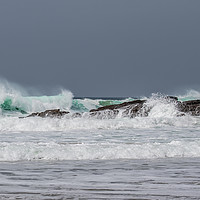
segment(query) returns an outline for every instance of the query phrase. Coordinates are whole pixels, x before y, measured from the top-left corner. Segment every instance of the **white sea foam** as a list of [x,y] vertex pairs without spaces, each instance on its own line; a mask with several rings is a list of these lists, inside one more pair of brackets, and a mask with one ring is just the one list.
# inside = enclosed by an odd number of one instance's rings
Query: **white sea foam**
[[25,111],[29,113],[34,112],[39,112],[44,111],[50,109],[56,109],[69,110],[72,104],[73,95],[70,91],[66,90],[62,90],[58,95],[52,96],[28,96],[24,89],[22,89],[11,84],[5,81],[1,83],[0,84],[0,104],[3,104],[6,99],[10,99],[12,103],[12,106],[20,108]]
[[11,83],[8,82],[4,80],[1,80],[0,83],[0,104],[2,104],[6,98],[10,98],[13,99],[14,103],[18,98],[19,100],[22,96],[22,92],[24,95],[26,92],[22,89],[20,87],[20,90],[18,85],[16,89],[16,86]]
[[145,159],[162,158],[171,157],[169,158],[178,157],[200,157],[200,141],[187,142],[183,141],[173,141],[168,143],[162,143],[154,142],[156,143],[132,144],[118,144],[108,143],[86,144],[60,144],[52,142],[48,143],[33,143],[29,142],[19,143],[7,143],[5,142],[0,144],[0,161],[9,161],[32,160],[83,160],[87,159],[91,160],[96,159],[102,160],[103,159]]
[[80,130],[109,129],[121,129],[140,128],[163,127],[185,127],[200,126],[200,118],[198,117],[185,116],[181,117],[158,117],[152,116],[154,117],[138,117],[131,119],[127,118],[105,119],[80,118],[69,118],[65,117],[60,119],[32,117],[28,118],[20,119],[17,117],[0,117],[0,131],[57,131],[76,130]]
[[154,95],[150,98],[146,100],[148,101],[144,104],[148,107],[146,108],[150,108],[150,111],[148,115],[151,118],[164,118],[162,117],[172,118],[177,116],[179,112],[176,107],[176,103],[174,101],[170,101],[170,100],[165,98],[165,96]]

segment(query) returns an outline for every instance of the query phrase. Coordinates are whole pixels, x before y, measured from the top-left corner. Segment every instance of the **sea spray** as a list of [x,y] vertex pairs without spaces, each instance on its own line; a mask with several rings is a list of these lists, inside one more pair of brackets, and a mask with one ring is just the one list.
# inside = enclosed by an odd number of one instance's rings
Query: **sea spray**
[[25,114],[26,112],[25,110],[24,112],[23,106],[21,102],[23,101],[23,95],[21,94],[26,94],[25,90],[23,89],[19,86],[17,84],[11,83],[5,80],[1,80],[0,83],[0,106],[1,114],[5,113],[4,112],[4,111],[12,113],[13,111],[13,113],[17,112]]
[[196,99],[200,99],[200,92],[196,90],[190,89],[192,90],[187,90],[185,94],[181,95],[178,95],[178,99],[182,101],[192,100]]
[[23,92],[26,90],[20,89],[16,90],[15,86],[7,82],[2,82],[4,83],[0,83],[0,101],[1,115],[2,113],[7,114],[8,112],[10,116],[12,113],[16,115],[16,112],[24,114],[28,113],[37,112],[43,111],[49,109],[56,109],[69,110],[72,104],[73,94],[69,91],[65,90],[61,90],[61,91],[58,95],[52,96],[29,96],[28,97],[27,92]]
[[68,110],[71,108],[72,103],[73,95],[70,91],[64,90],[62,90],[60,94],[53,96],[38,96],[40,97],[34,96],[24,97],[23,100],[24,107],[26,111],[30,113],[33,112],[39,112],[51,109],[55,109]]
[[170,118],[176,117],[179,115],[179,111],[178,111],[176,106],[177,104],[177,102],[170,98],[161,94],[152,94],[152,97],[147,99],[146,103],[145,104],[144,109],[148,109],[149,110],[149,114],[147,115],[151,118],[171,117]]

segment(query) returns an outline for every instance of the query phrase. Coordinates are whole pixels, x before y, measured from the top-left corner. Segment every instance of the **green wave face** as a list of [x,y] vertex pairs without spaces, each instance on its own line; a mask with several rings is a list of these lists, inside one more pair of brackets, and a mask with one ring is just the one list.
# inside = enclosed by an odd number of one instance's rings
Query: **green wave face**
[[3,112],[9,112],[7,111],[12,112],[19,112],[23,114],[27,114],[27,112],[23,110],[23,109],[12,105],[12,100],[8,98],[6,99],[5,100],[1,105],[0,103],[0,108],[1,108]]
[[81,112],[86,112],[92,109],[94,109],[104,106],[113,105],[122,103],[126,101],[130,101],[134,99],[130,98],[122,100],[112,100],[114,99],[110,100],[106,99],[107,100],[101,99],[91,99],[87,98],[89,99],[74,99],[72,103],[71,109],[74,111]]
[[71,108],[72,110],[82,112],[87,112],[88,110],[84,105],[83,103],[79,102],[80,101],[76,99],[74,100],[73,100]]
[[124,101],[114,100],[102,100],[100,101],[99,102],[100,107],[101,106],[105,106],[119,104],[123,102]]
[[[12,112],[15,113],[27,114],[33,112],[35,111],[30,111],[29,107],[35,102],[35,104],[39,103],[42,105],[50,104],[54,105],[56,101],[56,103],[55,108],[59,108],[62,109],[63,103],[66,100],[61,97],[63,96],[43,96],[39,97],[26,97],[19,99],[16,101],[13,100],[12,97],[7,97],[0,106],[2,113],[7,113],[12,114]],[[104,106],[118,104],[123,102],[133,100],[131,99],[117,100],[113,100],[93,99],[72,99],[72,104],[70,108],[72,111],[79,112],[87,112],[91,110],[91,109],[95,109]],[[51,108],[54,109],[54,106]],[[44,110],[46,109],[45,107]]]

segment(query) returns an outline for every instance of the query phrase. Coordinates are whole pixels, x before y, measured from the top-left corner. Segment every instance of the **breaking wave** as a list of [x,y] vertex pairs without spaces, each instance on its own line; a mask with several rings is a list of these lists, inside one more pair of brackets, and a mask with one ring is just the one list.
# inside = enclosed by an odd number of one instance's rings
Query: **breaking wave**
[[1,113],[4,114],[10,114],[8,115],[17,114],[25,114],[35,112],[39,112],[50,109],[56,109],[69,110],[72,104],[73,95],[70,91],[64,90],[61,91],[58,95],[52,96],[33,96],[23,95],[24,91],[17,90],[11,85],[7,83],[8,84],[0,84],[0,103]]
[[[117,104],[134,100],[136,98],[73,98],[73,94],[69,91],[63,89],[58,95],[50,96],[31,96],[22,90],[16,88],[9,84],[0,84],[0,134],[1,138],[0,147],[0,161],[44,160],[90,160],[96,159],[100,160],[109,159],[142,159],[188,157],[200,157],[200,142],[199,137],[200,117],[188,115],[182,116],[177,109],[175,101],[170,101],[162,95],[154,94],[149,98],[145,98],[144,108],[138,116],[131,118],[129,115],[123,116],[123,110],[119,110],[118,114],[109,112],[110,118],[104,111],[100,112],[98,116],[91,116],[89,111],[103,106]],[[43,118],[37,117],[19,118],[33,112],[41,112],[50,109],[59,109],[71,112],[61,118]],[[185,95],[177,97],[181,101],[200,99],[200,93],[197,91],[190,91]],[[81,117],[74,118],[72,114],[77,112],[81,113]],[[149,110],[148,116],[145,116],[146,109]]]
[[111,159],[150,159],[159,158],[190,157],[200,157],[200,141],[194,141],[190,142],[182,141],[172,141],[168,143],[158,143],[160,142],[152,143],[124,144],[105,143],[91,144],[61,144],[53,142],[45,143],[44,142],[38,143],[29,142],[19,143],[0,143],[0,161],[10,161],[33,160],[92,160],[96,159],[100,160]]
[[[163,127],[175,126],[176,127],[183,127],[198,126],[200,125],[200,121],[199,117],[186,116],[176,117],[179,113],[174,102],[168,102],[164,96],[155,94],[151,98],[146,98],[145,109],[151,108],[151,109],[147,117],[143,117],[138,116],[130,119],[127,114],[124,118],[122,110],[117,114],[110,112],[109,115],[112,116],[108,118],[104,112],[100,112],[98,116],[93,116],[89,115],[89,110],[98,108],[102,106],[117,104],[124,102],[130,101],[135,99],[130,97],[124,98],[109,99],[107,98],[73,98],[73,94],[69,91],[63,89],[58,95],[52,96],[33,96],[25,95],[21,90],[17,90],[11,85],[0,84],[0,131],[55,131],[78,130],[111,129],[123,129],[140,128]],[[34,117],[19,119],[19,116],[26,116],[31,113],[44,111],[50,109],[59,109],[73,113],[77,112],[82,113],[82,117],[74,118],[69,114],[60,119],[52,118],[44,118]],[[196,99],[200,97],[200,93],[196,91],[189,91],[186,95],[177,97],[182,101],[192,99]],[[141,116],[145,115],[141,113]]]

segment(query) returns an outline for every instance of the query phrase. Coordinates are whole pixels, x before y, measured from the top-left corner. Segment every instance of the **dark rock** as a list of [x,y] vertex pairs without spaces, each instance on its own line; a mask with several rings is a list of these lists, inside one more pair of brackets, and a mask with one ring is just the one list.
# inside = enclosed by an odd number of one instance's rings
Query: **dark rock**
[[[80,113],[74,113],[69,115],[69,117],[76,118],[84,116],[95,117],[99,119],[112,119],[116,117],[119,115],[123,117],[128,117],[132,118],[135,117],[140,116],[144,117],[148,115],[152,107],[147,105],[147,100],[133,100],[135,101],[125,102],[120,104],[104,106],[96,109],[92,109],[89,113],[83,113],[83,115]],[[200,100],[195,100],[181,102],[180,100],[179,102],[177,97],[168,96],[163,98],[166,100],[166,103],[174,103],[174,104],[179,112],[176,116],[183,116],[187,114],[189,114],[193,116],[200,116]],[[33,113],[27,116],[28,117],[36,117],[34,116],[43,117],[55,117],[59,118],[67,114],[69,114],[69,112],[65,111],[60,111],[60,109],[55,109],[51,110],[47,110],[43,112],[39,112]]]
[[119,110],[115,109],[113,110],[109,110],[95,111],[89,113],[90,118],[91,117],[94,117],[98,119],[113,119],[119,114]]
[[61,117],[67,114],[69,114],[69,112],[65,111],[60,111],[60,109],[54,109],[52,110],[47,110],[43,112],[39,112],[33,113],[27,116],[28,117],[34,117],[38,116],[43,118],[46,117],[53,117],[51,118],[56,117]]
[[99,118],[106,118],[105,116],[107,116],[107,118],[114,118],[118,115],[121,110],[121,112],[122,116],[126,117],[127,116],[133,118],[131,117],[136,117],[136,116],[146,114],[142,112],[141,112],[143,105],[146,101],[147,100],[133,100],[135,101],[125,102],[120,104],[114,105],[110,105],[101,107],[97,109],[94,109],[90,110],[90,116],[95,116]]
[[133,100],[135,101],[126,102],[119,104],[105,106],[95,109],[90,110],[90,112],[93,112],[105,110],[111,110],[123,108],[128,106],[133,105],[143,104],[143,103],[147,101],[145,100]]
[[[120,112],[121,111],[122,116],[132,118],[138,116],[148,116],[149,113],[152,108],[146,105],[147,100],[133,100],[135,101],[125,102],[120,104],[114,105],[104,106],[97,109],[94,109],[90,110],[90,116],[95,116],[98,118],[115,118]],[[189,114],[193,116],[200,116],[200,100],[195,100],[181,102],[180,100],[179,102],[177,97],[169,96],[164,97],[164,99],[169,103],[174,103],[177,109],[180,113],[177,114],[177,116],[184,116],[185,114]]]
[[165,99],[174,101],[178,101],[178,98],[174,96],[166,96]]
[[200,100],[189,100],[191,101],[178,102],[177,107],[180,112],[187,113],[193,116],[200,116]]

